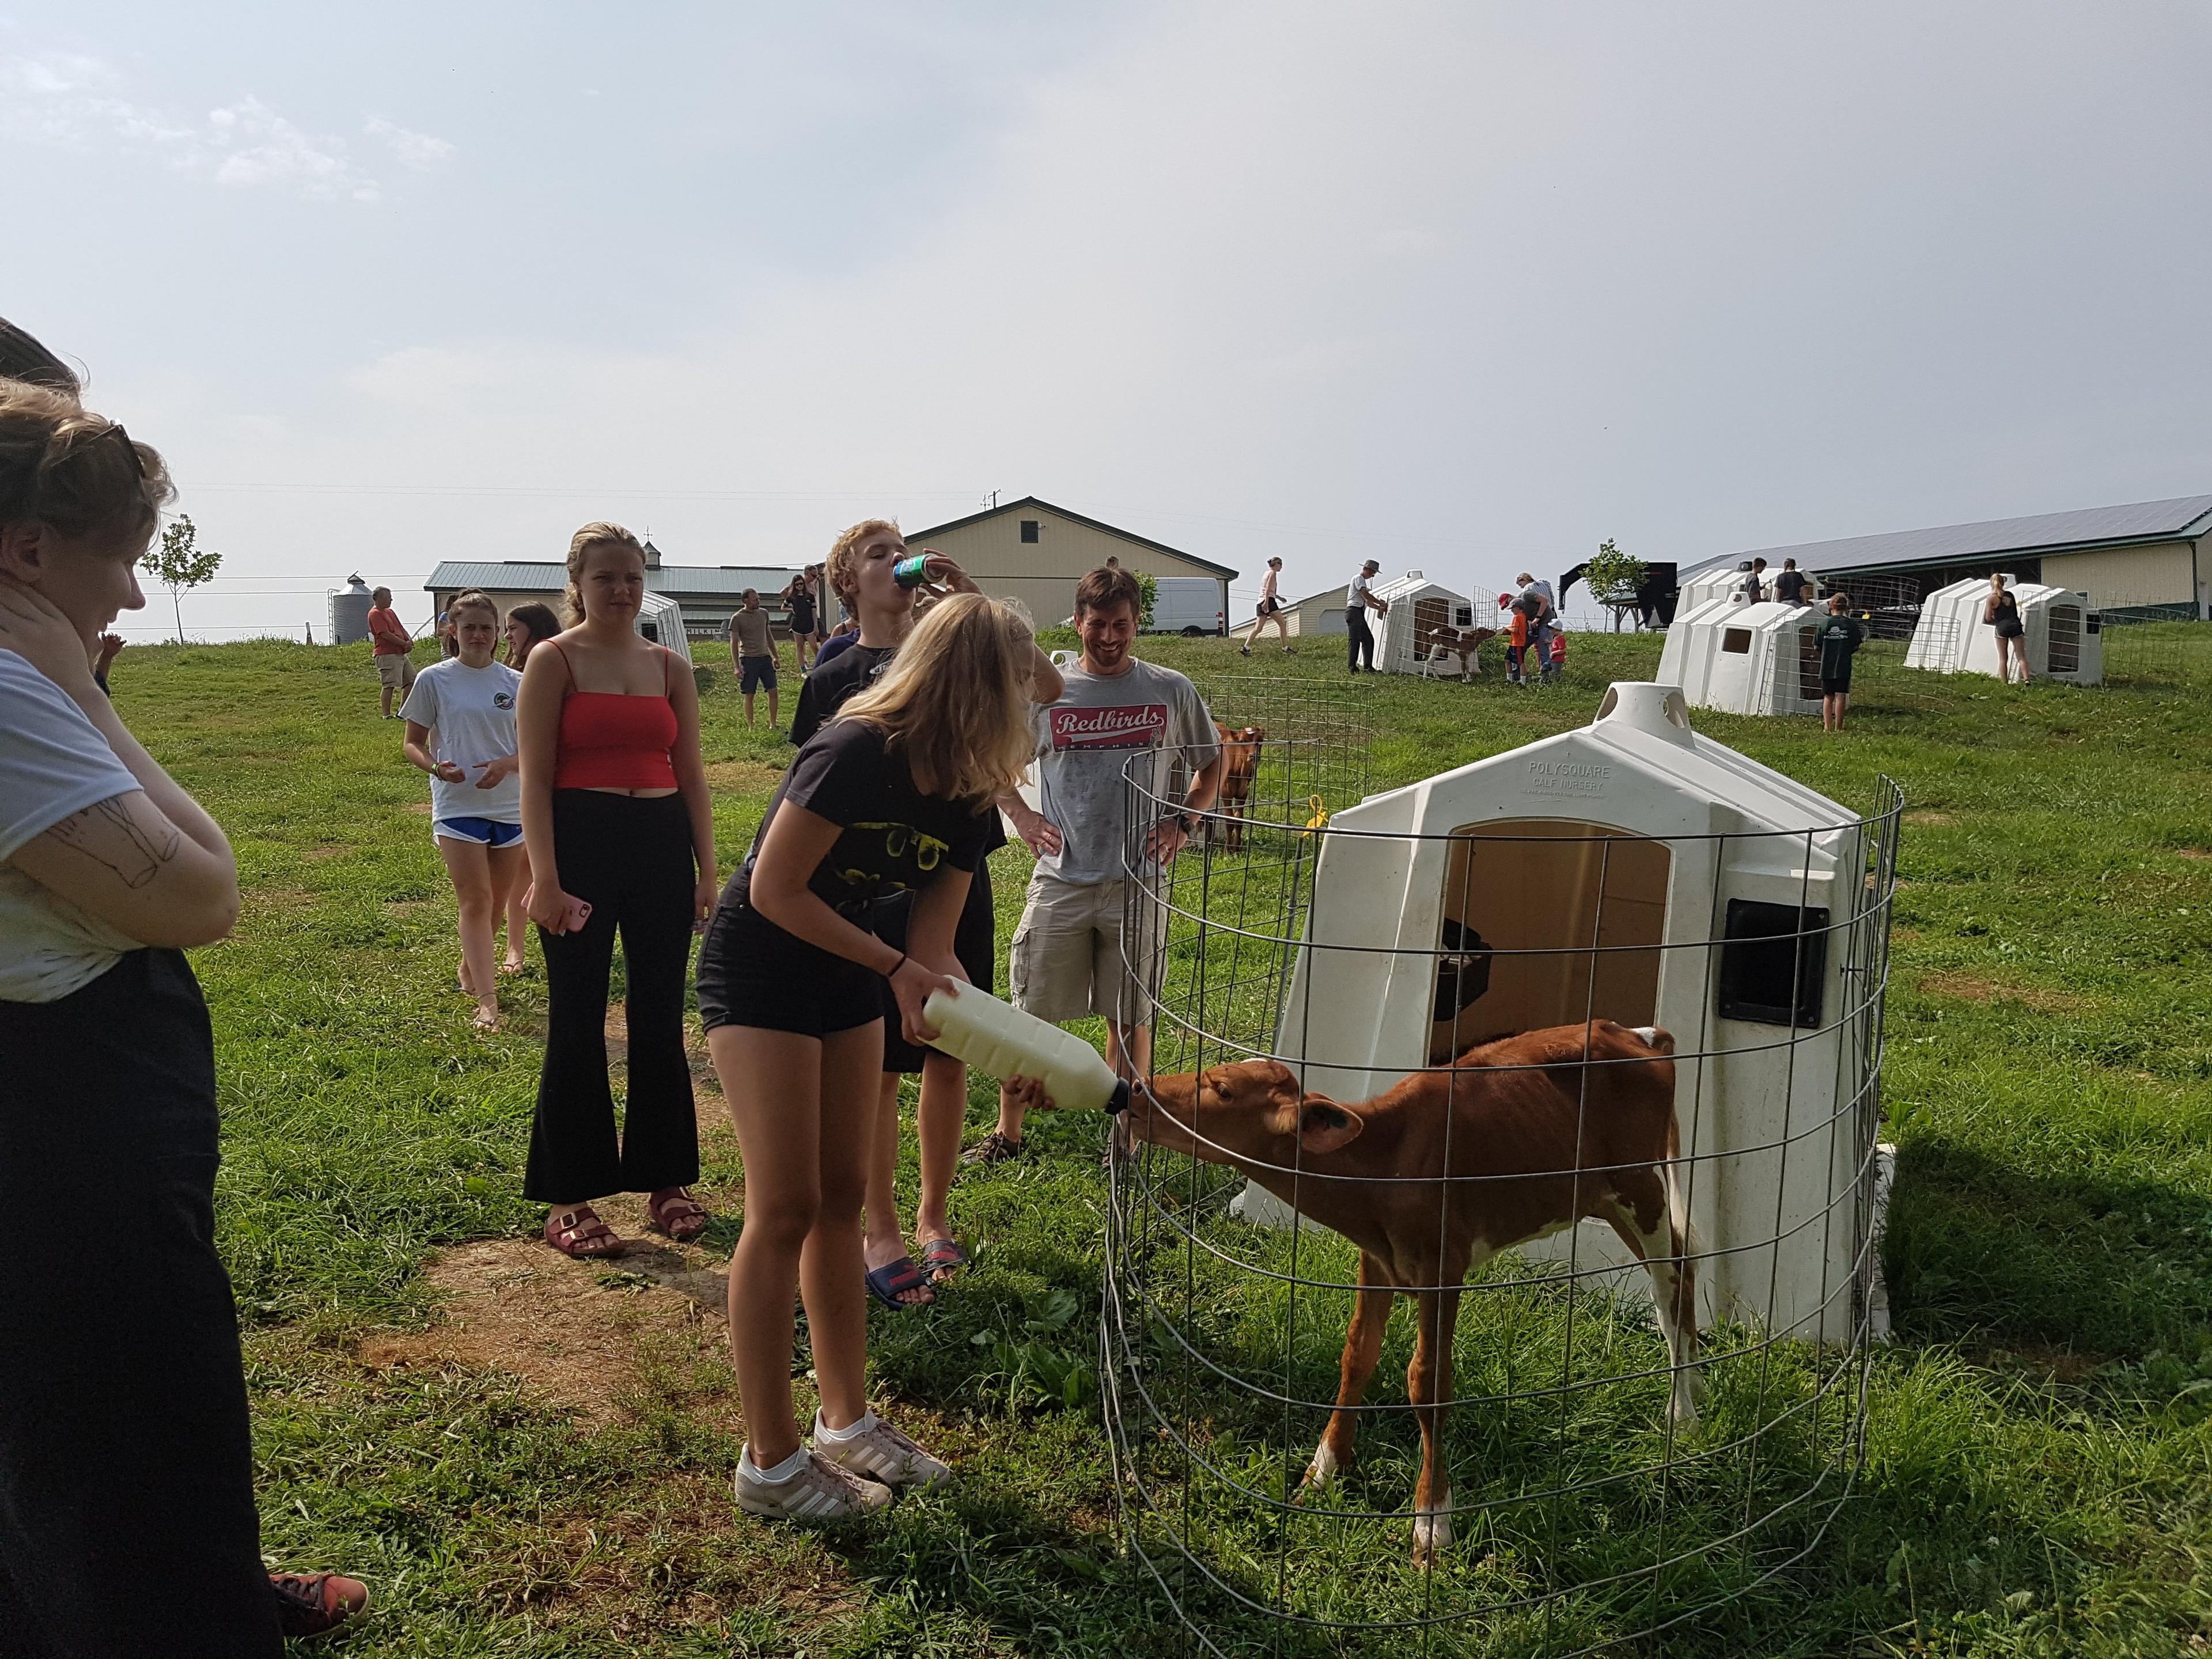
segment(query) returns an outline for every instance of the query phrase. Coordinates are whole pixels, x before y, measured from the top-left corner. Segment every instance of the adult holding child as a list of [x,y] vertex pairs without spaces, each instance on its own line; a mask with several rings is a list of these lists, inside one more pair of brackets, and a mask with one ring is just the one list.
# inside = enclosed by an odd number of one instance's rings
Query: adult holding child
[[[161,457],[62,391],[0,378],[0,1209],[9,1226],[8,1272],[0,1276],[0,1650],[43,1658],[191,1653],[277,1659],[285,1637],[327,1630],[366,1605],[361,1584],[329,1575],[268,1574],[260,1554],[248,1404],[231,1287],[213,1239],[219,1134],[212,1024],[185,949],[223,939],[240,909],[235,862],[222,830],[131,736],[92,678],[100,636],[121,611],[144,605],[134,570],[173,492]],[[0,368],[21,347],[0,324]]]
[[[866,1282],[878,1299],[896,1307],[933,1301],[935,1286],[954,1277],[968,1261],[951,1227],[945,1206],[957,1163],[967,1101],[967,1067],[953,1056],[908,1042],[895,1025],[899,1012],[886,987],[881,1091],[866,1184],[863,1250]],[[845,531],[832,547],[826,567],[828,582],[860,619],[856,644],[817,668],[801,687],[790,733],[803,746],[854,696],[878,682],[917,623],[917,600],[978,590],[956,562],[930,550],[912,556],[896,523],[871,519]],[[995,811],[987,817],[984,842],[956,929],[955,952],[970,983],[991,991],[996,963],[995,912],[988,856],[1006,843],[1003,825]],[[913,1233],[922,1263],[918,1268],[902,1243],[895,1193],[901,1077],[919,1075],[916,1120],[921,1185]],[[879,902],[871,913],[870,928],[895,948],[905,949],[913,908],[910,891]],[[1029,685],[1033,699],[1048,703],[1060,696],[1063,678],[1049,659],[1032,644]]]
[[[684,1188],[698,1176],[696,1121],[684,1030],[686,970],[694,927],[712,911],[717,883],[710,801],[699,742],[699,710],[695,678],[668,650],[644,640],[634,626],[646,591],[644,550],[626,528],[600,521],[580,528],[568,547],[566,605],[572,626],[528,656],[518,704],[522,821],[532,879],[528,911],[539,927],[549,984],[548,1034],[525,1187],[526,1196],[550,1204],[546,1242],[573,1257],[615,1255],[623,1245],[589,1201],[617,1190],[646,1192],[652,1227],[680,1243],[696,1237],[709,1218]],[[617,1137],[604,1028],[617,931],[625,956],[629,1083],[623,1131]]]
[[[470,590],[450,602],[459,653],[433,665],[418,676],[402,711],[406,724],[403,751],[410,763],[432,776],[433,836],[455,889],[462,957],[458,981],[477,1004],[477,1029],[497,1030],[500,1017],[495,968],[495,932],[525,866],[515,707],[522,676],[494,659],[502,621],[495,604],[483,592]],[[508,972],[520,965],[522,939],[510,927]]]
[[[932,992],[959,989],[955,933],[997,797],[1018,781],[1030,750],[1029,714],[1036,654],[1030,627],[1012,609],[974,593],[945,598],[917,625],[878,684],[854,696],[796,756],[714,918],[699,956],[699,1006],[744,1159],[747,1213],[728,1276],[732,1350],[748,1437],[734,1479],[739,1507],[759,1516],[811,1520],[855,1515],[888,1504],[890,1486],[933,1485],[950,1476],[946,1466],[869,1411],[865,1396],[866,1310],[860,1227],[866,1163],[879,1103],[886,981],[908,1042],[936,1037],[921,1011]],[[819,1400],[811,1451],[800,1437],[791,1396],[793,1289],[805,1305]],[[904,950],[868,931],[877,902],[899,891],[915,895]]]
[[[1129,972],[1148,982],[1156,978],[1165,915],[1139,921],[1138,938],[1125,937],[1125,847],[1134,845],[1156,866],[1171,863],[1217,794],[1222,765],[1217,731],[1201,697],[1187,677],[1133,655],[1141,599],[1134,576],[1115,567],[1089,572],[1077,586],[1074,617],[1082,647],[1059,697],[1037,710],[1033,732],[1039,780],[1037,809],[1009,789],[1000,804],[1037,860],[1010,953],[1009,983],[1015,1006],[1055,1024],[1097,1015],[1107,1020],[1107,1059],[1124,1078],[1141,1075],[1151,1065],[1151,1033],[1143,1001],[1127,991]],[[1022,1155],[1025,1105],[1020,1091],[1005,1087],[997,1127],[964,1156],[970,1164],[993,1164]],[[1139,772],[1157,799],[1170,795],[1179,769],[1189,775],[1183,806],[1150,825],[1129,825],[1125,769],[1142,758]]]

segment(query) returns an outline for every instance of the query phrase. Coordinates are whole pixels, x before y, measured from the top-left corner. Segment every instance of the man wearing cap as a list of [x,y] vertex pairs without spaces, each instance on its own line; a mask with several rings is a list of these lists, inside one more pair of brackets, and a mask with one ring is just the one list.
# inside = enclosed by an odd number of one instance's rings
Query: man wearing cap
[[1387,612],[1388,605],[1372,593],[1370,583],[1379,569],[1379,562],[1369,558],[1347,586],[1347,627],[1349,667],[1352,673],[1359,672],[1364,660],[1367,672],[1373,672],[1374,638],[1367,623],[1365,611],[1370,608],[1378,615]]

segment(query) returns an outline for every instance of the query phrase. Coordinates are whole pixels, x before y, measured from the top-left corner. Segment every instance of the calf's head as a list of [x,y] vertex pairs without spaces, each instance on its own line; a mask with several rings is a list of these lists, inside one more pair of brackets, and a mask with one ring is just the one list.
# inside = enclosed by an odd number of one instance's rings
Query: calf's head
[[1293,1072],[1276,1060],[1255,1060],[1212,1068],[1203,1073],[1157,1076],[1136,1085],[1127,1118],[1133,1137],[1171,1151],[1193,1153],[1204,1161],[1247,1167],[1268,1164],[1289,1168],[1342,1149],[1358,1136],[1365,1124],[1358,1114],[1324,1096],[1303,1091]]

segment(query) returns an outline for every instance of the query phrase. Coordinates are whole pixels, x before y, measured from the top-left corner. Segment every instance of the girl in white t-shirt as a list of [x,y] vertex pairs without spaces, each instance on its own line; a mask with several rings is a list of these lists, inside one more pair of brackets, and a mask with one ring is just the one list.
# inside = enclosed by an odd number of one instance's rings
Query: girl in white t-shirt
[[[502,623],[497,606],[487,595],[471,590],[450,602],[459,653],[421,672],[404,708],[405,757],[433,779],[433,835],[456,890],[462,951],[458,982],[478,1006],[474,1023],[478,1030],[496,1030],[500,1018],[494,965],[497,926],[524,868],[515,704],[522,675],[494,659]],[[507,957],[500,971],[515,972],[522,966],[523,941],[510,921]]]

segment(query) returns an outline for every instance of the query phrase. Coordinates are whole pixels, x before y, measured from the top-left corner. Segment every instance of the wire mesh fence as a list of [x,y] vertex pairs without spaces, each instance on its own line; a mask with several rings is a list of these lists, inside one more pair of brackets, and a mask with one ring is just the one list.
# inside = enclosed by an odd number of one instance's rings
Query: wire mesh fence
[[[1103,1328],[1103,1405],[1126,1540],[1179,1614],[1186,1653],[1471,1654],[1589,1651],[1682,1623],[1741,1619],[1817,1540],[1856,1471],[1876,1268],[1873,1244],[1882,994],[1902,795],[1887,781],[1868,817],[1729,834],[1632,835],[1567,811],[1387,833],[1316,820],[1306,781],[1335,776],[1322,739],[1264,738],[1242,825],[1166,867],[1130,854],[1124,991],[1152,1032],[1151,1064],[1113,1158]],[[1128,822],[1146,826],[1170,807],[1132,778]],[[1384,1358],[1407,1368],[1406,1390],[1367,1378]]]

